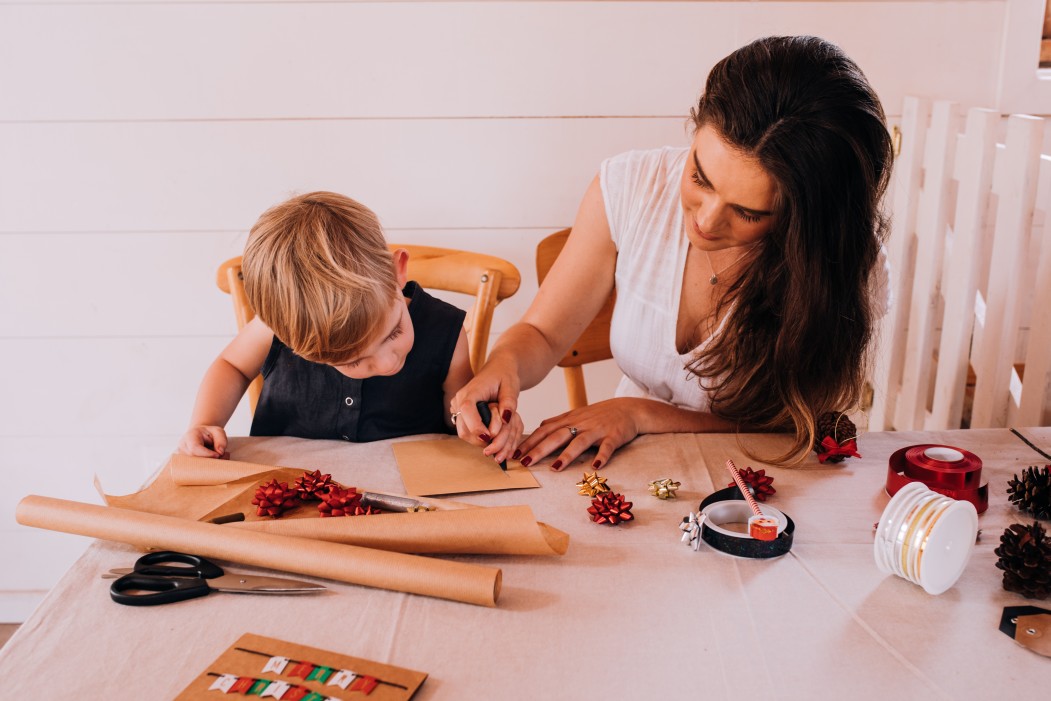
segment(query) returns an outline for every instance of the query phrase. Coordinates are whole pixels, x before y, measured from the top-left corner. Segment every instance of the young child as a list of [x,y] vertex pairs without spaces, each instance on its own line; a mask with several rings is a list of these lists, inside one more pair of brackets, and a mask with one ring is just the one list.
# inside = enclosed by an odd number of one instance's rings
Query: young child
[[453,432],[448,408],[451,398],[472,376],[462,310],[430,296],[414,282],[406,282],[408,253],[402,248],[391,254],[374,212],[349,198],[327,191],[297,196],[265,212],[251,230],[241,264],[247,297],[257,316],[243,328],[208,369],[198,393],[189,428],[177,447],[181,453],[215,458],[226,456],[227,438],[224,428],[251,381],[262,372],[264,382],[251,429],[252,436],[278,435],[363,442],[421,433]]

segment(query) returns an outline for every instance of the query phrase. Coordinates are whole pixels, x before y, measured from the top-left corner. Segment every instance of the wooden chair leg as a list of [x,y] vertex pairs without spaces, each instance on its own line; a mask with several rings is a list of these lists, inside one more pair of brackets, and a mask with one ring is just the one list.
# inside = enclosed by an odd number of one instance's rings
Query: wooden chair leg
[[476,297],[477,300],[468,331],[471,367],[476,373],[485,362],[487,353],[488,337],[490,333],[493,311],[497,303],[497,296],[501,282],[501,272],[487,269],[481,276]]
[[233,301],[238,330],[254,318],[255,315],[248,301],[244,288],[242,275],[239,269],[230,268],[227,271],[230,293]]
[[583,407],[588,404],[585,386],[583,369],[578,366],[574,367],[564,367],[564,374],[570,410]]

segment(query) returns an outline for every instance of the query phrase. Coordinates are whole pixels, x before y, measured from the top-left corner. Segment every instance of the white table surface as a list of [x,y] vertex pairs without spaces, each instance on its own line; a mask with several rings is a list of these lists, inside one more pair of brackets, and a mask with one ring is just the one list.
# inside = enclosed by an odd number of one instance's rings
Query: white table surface
[[[770,561],[738,559],[702,546],[698,553],[679,543],[678,523],[706,495],[729,482],[724,459],[759,469],[763,464],[745,457],[734,436],[686,434],[642,437],[617,453],[602,474],[634,504],[635,522],[616,528],[592,524],[586,514],[589,499],[576,493],[582,467],[554,473],[544,463],[534,469],[542,488],[455,497],[481,505],[530,504],[539,519],[571,534],[565,557],[457,557],[503,568],[503,592],[495,609],[329,582],[330,593],[306,597],[212,596],[162,607],[124,607],[111,602],[100,572],[131,563],[139,553],[124,544],[94,542],[0,653],[0,688],[5,699],[171,699],[243,633],[252,632],[429,673],[417,699],[816,699],[1047,698],[1051,660],[1025,650],[996,629],[1004,605],[1050,605],[1003,591],[993,552],[1005,527],[1028,519],[1006,502],[1006,481],[1026,466],[1046,461],[1008,430],[876,433],[859,438],[860,458],[822,467],[814,457],[797,469],[768,469],[778,493],[768,502],[792,516],[797,526],[792,552]],[[878,572],[873,560],[873,527],[889,498],[883,490],[888,456],[897,448],[920,443],[944,443],[973,451],[983,459],[992,505],[979,521],[984,534],[959,582],[940,597],[928,595],[916,584]],[[361,445],[285,438],[245,438],[232,441],[234,459],[323,470],[342,483],[380,491],[403,492],[389,441]],[[649,495],[646,483],[665,476],[683,482],[677,500],[661,501]],[[783,444],[777,436],[743,436],[741,443],[755,450]],[[1021,431],[1047,452],[1051,447],[1051,427]]]

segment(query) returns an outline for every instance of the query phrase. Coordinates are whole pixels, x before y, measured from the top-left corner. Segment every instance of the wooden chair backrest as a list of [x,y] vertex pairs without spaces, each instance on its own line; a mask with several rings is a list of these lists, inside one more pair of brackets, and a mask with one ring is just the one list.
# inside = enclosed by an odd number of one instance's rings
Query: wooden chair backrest
[[[447,291],[471,295],[474,299],[464,323],[468,338],[471,367],[477,371],[485,361],[494,310],[499,303],[517,292],[521,283],[521,275],[513,264],[499,257],[471,252],[427,246],[399,244],[388,244],[392,251],[399,248],[405,249],[409,252],[408,277],[427,289]],[[217,273],[217,283],[220,289],[231,294],[238,330],[256,316],[245,296],[240,256],[223,262]],[[248,389],[251,411],[254,412],[262,387],[262,378],[258,376]]]
[[467,332],[470,349],[471,366],[476,371],[483,365],[486,358],[493,313],[499,303],[515,294],[521,286],[521,276],[516,266],[504,259],[495,256],[459,250],[417,245],[390,244],[391,249],[403,248],[409,252],[408,276],[425,288],[473,295],[474,301],[467,313],[464,325]]
[[[582,365],[612,358],[610,346],[610,326],[616,295],[614,291],[593,320],[571,347],[565,356],[558,363],[558,367],[563,367],[570,409],[577,408],[588,405]],[[538,245],[536,251],[536,265],[538,280],[541,284],[564,246],[572,229],[565,229],[545,237]]]
[[[874,381],[874,401],[869,420],[871,430],[938,430],[959,428],[962,423],[976,428],[1015,425],[1042,425],[1051,372],[1051,231],[1048,216],[1034,218],[1034,212],[1051,207],[1051,159],[1040,154],[1043,120],[1021,115],[1008,116],[1005,144],[995,141],[1003,119],[997,112],[971,108],[965,116],[954,103],[906,98],[902,116],[903,147],[896,164],[891,197],[892,230],[888,244],[894,284],[894,305],[883,322]],[[967,411],[968,377],[973,377],[973,406]]]

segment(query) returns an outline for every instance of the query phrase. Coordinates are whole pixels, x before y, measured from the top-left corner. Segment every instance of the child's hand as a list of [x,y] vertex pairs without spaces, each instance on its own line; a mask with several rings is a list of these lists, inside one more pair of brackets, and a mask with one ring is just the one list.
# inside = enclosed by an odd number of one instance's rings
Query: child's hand
[[178,446],[178,452],[189,455],[203,457],[228,459],[230,455],[226,452],[227,444],[227,436],[222,426],[193,426],[183,435]]

